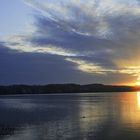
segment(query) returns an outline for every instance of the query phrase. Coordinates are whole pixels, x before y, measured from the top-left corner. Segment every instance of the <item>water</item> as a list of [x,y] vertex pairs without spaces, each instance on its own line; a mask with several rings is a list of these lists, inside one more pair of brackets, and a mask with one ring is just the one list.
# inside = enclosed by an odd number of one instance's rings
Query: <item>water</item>
[[0,97],[0,140],[140,140],[140,92],[134,93],[86,93],[76,94],[46,95],[29,95],[3,96]]

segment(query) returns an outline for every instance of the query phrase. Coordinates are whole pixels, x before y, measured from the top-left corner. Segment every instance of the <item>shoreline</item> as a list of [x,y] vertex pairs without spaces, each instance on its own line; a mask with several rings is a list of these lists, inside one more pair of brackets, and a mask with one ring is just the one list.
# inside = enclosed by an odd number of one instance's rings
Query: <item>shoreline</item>
[[80,93],[90,93],[94,92],[98,93],[105,92],[136,92],[140,91],[140,86],[118,86],[112,85],[94,84],[85,85],[71,84],[50,84],[48,85],[18,85],[4,86],[0,86],[0,95],[17,95],[17,94],[21,95],[26,94],[28,95],[33,94],[33,95],[40,94],[63,94]]

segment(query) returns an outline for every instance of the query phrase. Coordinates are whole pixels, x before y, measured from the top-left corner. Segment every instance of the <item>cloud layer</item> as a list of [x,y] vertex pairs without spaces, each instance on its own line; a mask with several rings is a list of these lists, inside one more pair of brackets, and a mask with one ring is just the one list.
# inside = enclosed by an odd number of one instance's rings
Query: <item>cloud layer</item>
[[[138,0],[86,0],[88,1],[82,0],[52,0],[51,2],[48,0],[24,0],[24,3],[31,7],[34,12],[34,17],[33,30],[21,35],[14,35],[6,38],[1,41],[1,48],[6,48],[13,51],[14,55],[18,55],[22,56],[29,55],[31,59],[34,55],[38,56],[29,64],[34,67],[34,63],[39,56],[41,57],[43,62],[50,62],[52,63],[47,63],[45,67],[38,63],[36,64],[46,71],[46,75],[50,74],[49,78],[43,81],[43,83],[48,82],[74,82],[83,83],[98,82],[118,84],[133,82],[139,77],[140,73],[140,61],[139,63],[140,43],[139,39],[140,33],[140,4]],[[56,74],[55,78],[53,77],[52,68]],[[35,74],[37,73],[30,69],[30,72]],[[41,75],[41,71],[37,74]],[[41,80],[39,77],[39,84]],[[62,80],[55,80],[60,78]],[[61,78],[58,76],[61,75]],[[30,83],[32,83],[32,79]]]

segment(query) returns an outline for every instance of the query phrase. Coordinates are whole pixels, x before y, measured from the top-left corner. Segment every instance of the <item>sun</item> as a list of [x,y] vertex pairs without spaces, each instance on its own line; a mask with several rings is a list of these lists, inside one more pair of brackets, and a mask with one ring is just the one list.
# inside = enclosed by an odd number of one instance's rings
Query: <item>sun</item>
[[140,86],[140,81],[138,81],[134,84],[137,86]]
[[140,92],[137,92],[137,99],[138,105],[140,108]]
[[137,79],[136,83],[135,84],[136,86],[140,86],[140,75]]

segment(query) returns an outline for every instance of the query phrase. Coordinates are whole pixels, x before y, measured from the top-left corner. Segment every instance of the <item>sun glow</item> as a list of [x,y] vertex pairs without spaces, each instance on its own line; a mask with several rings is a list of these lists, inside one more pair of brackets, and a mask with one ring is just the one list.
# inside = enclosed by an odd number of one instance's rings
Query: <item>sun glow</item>
[[136,86],[140,86],[140,75],[137,79],[136,83],[135,84]]
[[137,86],[140,86],[140,81],[138,81],[134,84]]
[[140,92],[137,92],[137,101],[139,108],[140,106]]

